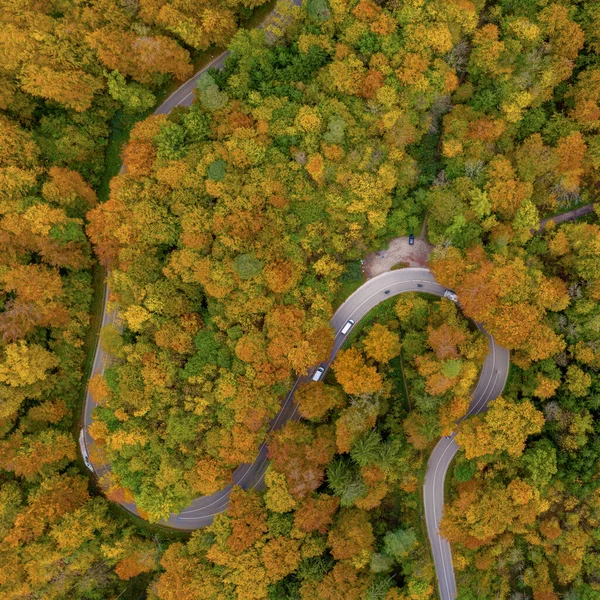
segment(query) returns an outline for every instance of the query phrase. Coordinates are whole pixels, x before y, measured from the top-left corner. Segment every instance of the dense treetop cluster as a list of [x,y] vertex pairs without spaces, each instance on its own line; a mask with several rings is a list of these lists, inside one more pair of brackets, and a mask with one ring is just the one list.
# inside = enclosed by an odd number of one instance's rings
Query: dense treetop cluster
[[[0,483],[0,596],[15,600],[30,597],[116,598],[122,593],[162,600],[222,598],[422,600],[434,596],[434,576],[419,518],[419,497],[428,451],[465,413],[488,346],[475,321],[512,352],[508,387],[484,415],[462,421],[442,529],[452,544],[460,600],[508,598],[591,600],[600,592],[600,374],[600,228],[595,214],[555,226],[549,217],[596,200],[600,183],[600,10],[592,0],[307,0],[278,40],[259,30],[237,30],[260,2],[160,0],[60,0],[34,3],[4,2],[0,10]],[[92,269],[97,261],[109,267],[110,307],[119,307],[119,325],[104,328],[99,337],[113,364],[88,384],[98,406],[90,429],[98,452],[112,467],[99,484],[110,500],[134,499],[142,514],[153,522],[230,483],[234,467],[253,460],[261,443],[267,440],[271,462],[264,493],[233,489],[230,510],[183,544],[129,522],[84,480],[77,466],[75,440],[92,303]],[[433,250],[429,263],[438,281],[459,294],[462,313],[452,303],[409,294],[382,306],[354,331],[325,381],[300,387],[295,399],[303,419],[268,434],[269,424],[296,377],[328,356],[333,336],[328,322],[335,308],[361,281],[360,260],[395,237],[419,231],[425,218]],[[200,77],[192,107],[145,118],[171,80],[189,78],[200,51],[230,42],[226,67]],[[124,121],[137,121],[121,154],[125,169],[107,185],[114,139]]]
[[[431,106],[458,85],[456,73],[440,58],[453,47],[448,22],[459,12],[457,7],[432,20],[425,11],[415,11],[403,28],[375,4],[362,3],[352,8],[342,3],[331,8],[331,15],[298,23],[290,46],[267,46],[261,32],[240,33],[231,44],[232,57],[224,71],[203,76],[198,84],[198,101],[188,110],[150,117],[136,126],[124,154],[126,172],[112,181],[110,199],[91,213],[88,231],[100,257],[110,265],[112,298],[119,304],[127,335],[104,332],[108,347],[122,359],[97,384],[97,398],[103,405],[91,434],[106,447],[113,471],[123,486],[134,491],[142,509],[159,518],[184,505],[196,494],[216,491],[228,480],[232,468],[253,458],[292,378],[328,356],[331,333],[328,323],[345,264],[357,259],[378,241],[417,221],[419,205],[405,207],[400,199],[418,183],[418,166],[406,149],[429,129]],[[405,74],[402,57],[422,52],[428,56],[420,78]],[[474,27],[476,15],[474,9],[455,33],[456,41]],[[355,383],[355,393],[374,390],[378,383],[366,377]],[[426,24],[431,21],[439,35],[433,49],[428,48]],[[143,455],[133,449],[138,443],[147,448]],[[402,30],[422,32],[413,39]]]
[[[220,597],[319,600],[323,598],[351,598],[426,599],[434,597],[434,574],[420,522],[420,483],[426,463],[422,450],[441,434],[443,415],[460,414],[468,402],[468,392],[478,372],[487,348],[482,334],[468,324],[449,300],[434,301],[413,294],[383,303],[353,334],[349,345],[334,362],[334,377],[301,386],[295,394],[304,422],[291,422],[270,435],[268,443],[271,465],[266,475],[266,490],[262,495],[234,487],[228,512],[218,515],[210,527],[193,533],[188,545],[173,544],[161,559],[165,571],[156,583],[155,598],[173,599],[183,592],[189,600]],[[369,370],[371,390],[358,389],[352,375],[357,367],[366,379]],[[411,384],[410,398],[404,393],[403,373]]]
[[[107,599],[123,592],[123,581],[154,567],[160,551],[156,541],[141,538],[133,527],[109,513],[109,503],[91,491],[74,462],[77,457],[73,428],[79,419],[83,384],[84,345],[90,322],[93,256],[85,231],[86,212],[97,203],[97,192],[103,176],[111,120],[123,115],[139,117],[156,103],[155,95],[173,77],[184,79],[193,73],[192,58],[195,50],[227,42],[257,3],[207,2],[198,13],[200,2],[138,2],[60,0],[36,2],[3,2],[0,8],[0,559],[0,595],[4,598],[63,597]],[[186,35],[186,27],[197,30],[193,40]]]

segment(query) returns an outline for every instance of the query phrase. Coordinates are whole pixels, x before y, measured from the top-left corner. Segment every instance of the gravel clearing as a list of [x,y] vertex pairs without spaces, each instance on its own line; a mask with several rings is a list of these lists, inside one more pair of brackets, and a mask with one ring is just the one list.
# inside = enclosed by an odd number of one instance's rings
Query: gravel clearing
[[406,267],[428,267],[428,259],[433,247],[423,239],[415,238],[413,246],[409,245],[409,239],[407,235],[402,237],[394,238],[386,249],[368,254],[363,263],[363,274],[367,280],[372,278],[382,273],[389,271],[396,265]]

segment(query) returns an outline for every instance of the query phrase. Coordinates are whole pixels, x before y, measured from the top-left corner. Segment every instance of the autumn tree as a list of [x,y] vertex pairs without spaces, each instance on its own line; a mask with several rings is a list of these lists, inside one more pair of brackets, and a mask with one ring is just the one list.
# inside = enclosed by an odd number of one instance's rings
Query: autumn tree
[[328,542],[333,556],[336,560],[351,559],[357,567],[369,560],[374,538],[367,512],[357,509],[343,509],[338,514],[328,535]]
[[283,427],[272,434],[269,443],[269,455],[276,470],[285,475],[290,493],[297,498],[302,498],[319,487],[323,480],[325,467],[332,457],[334,450],[331,429],[327,426],[321,426],[314,430],[306,424],[288,421]]
[[310,382],[310,383],[299,386],[294,395],[295,400],[299,406],[299,411],[302,416],[309,419],[320,419],[326,415],[328,411],[343,406],[344,402],[342,394],[338,388],[319,382]]
[[[223,592],[223,582],[203,560],[200,554],[195,551],[195,547],[178,542],[170,545],[161,558],[161,564],[165,571],[160,576],[156,585],[158,597],[162,600],[203,600],[209,598],[217,598]],[[199,541],[199,533],[193,533],[194,541]]]
[[230,495],[230,501],[228,510],[228,514],[231,519],[231,535],[227,542],[228,547],[235,553],[240,553],[250,547],[256,540],[260,538],[267,528],[266,517],[266,513],[256,493],[249,491],[245,491],[238,487],[234,487]]
[[400,340],[396,334],[380,323],[375,323],[363,340],[363,346],[367,357],[371,358],[380,363],[387,363],[393,358],[399,355],[400,351]]
[[381,377],[374,366],[368,366],[359,350],[352,348],[338,351],[333,367],[337,379],[346,393],[356,395],[374,393],[381,390],[382,382]]
[[317,531],[322,534],[326,533],[333,520],[333,516],[339,505],[339,501],[338,497],[321,494],[315,497],[313,496],[306,497],[294,513],[294,521],[296,526],[301,530],[307,532]]
[[465,450],[465,454],[468,459],[481,457],[505,450],[510,456],[517,457],[523,453],[527,436],[540,432],[544,423],[543,414],[536,410],[532,403],[527,400],[517,403],[501,396],[489,403],[489,410],[482,416],[477,416],[466,420],[462,423],[456,439],[458,444]]

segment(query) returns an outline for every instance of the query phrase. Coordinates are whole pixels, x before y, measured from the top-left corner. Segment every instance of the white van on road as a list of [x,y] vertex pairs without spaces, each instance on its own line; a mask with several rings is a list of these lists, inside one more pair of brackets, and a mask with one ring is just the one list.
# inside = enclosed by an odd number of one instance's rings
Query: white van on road
[[346,322],[341,331],[341,334],[346,335],[348,332],[355,323],[355,321],[351,319]]
[[324,372],[324,368],[321,366],[319,366],[315,371],[313,374],[312,379],[314,381],[319,381],[321,378]]

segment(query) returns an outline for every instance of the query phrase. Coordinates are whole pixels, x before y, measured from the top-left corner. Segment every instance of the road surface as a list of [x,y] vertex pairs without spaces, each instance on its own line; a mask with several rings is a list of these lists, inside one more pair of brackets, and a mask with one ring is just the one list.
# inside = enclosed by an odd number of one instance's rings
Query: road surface
[[[457,591],[452,562],[450,546],[447,540],[438,534],[438,530],[444,503],[444,482],[448,468],[458,449],[453,433],[449,438],[443,436],[435,447],[429,459],[423,491],[427,531],[433,555],[441,600],[453,600],[457,596]],[[500,346],[480,327],[488,337],[489,345],[489,352],[484,363],[478,383],[473,393],[470,407],[465,417],[481,413],[486,410],[488,402],[499,396],[503,391],[508,374],[510,361],[508,350]]]

